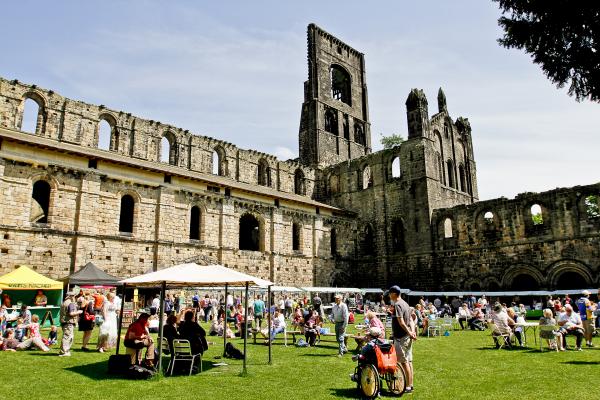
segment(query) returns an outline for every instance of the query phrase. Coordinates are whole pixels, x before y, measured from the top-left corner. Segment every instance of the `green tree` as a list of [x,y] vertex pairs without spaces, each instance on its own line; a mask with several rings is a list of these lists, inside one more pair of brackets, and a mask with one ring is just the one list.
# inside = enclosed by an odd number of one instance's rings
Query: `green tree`
[[539,64],[547,77],[560,88],[569,85],[568,93],[579,101],[586,99],[600,102],[600,2],[589,0],[578,1],[558,0],[491,0],[498,3],[503,15],[497,21],[504,31],[504,36],[497,41],[506,48],[522,49],[532,57],[534,63]]
[[403,142],[406,140],[402,137],[403,136],[397,134],[393,134],[389,136],[384,136],[382,133],[381,136],[380,142],[382,145],[384,149],[389,149],[393,147],[398,146]]

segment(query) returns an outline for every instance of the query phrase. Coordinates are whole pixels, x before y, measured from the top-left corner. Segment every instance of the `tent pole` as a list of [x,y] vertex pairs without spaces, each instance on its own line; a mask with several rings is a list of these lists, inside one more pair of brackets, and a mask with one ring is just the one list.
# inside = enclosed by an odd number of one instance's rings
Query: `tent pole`
[[269,337],[268,338],[268,364],[272,366],[272,342],[270,339],[271,331],[271,287],[269,284],[268,288],[267,297],[267,309],[268,313],[267,320],[267,329]]
[[165,298],[166,286],[166,281],[163,281],[161,291],[161,300],[159,316],[159,330],[158,353],[158,369],[159,373],[162,373],[162,351],[163,329],[163,323]]
[[125,300],[125,294],[126,284],[123,284],[122,287],[122,294],[121,292],[122,297],[121,306],[119,315],[118,326],[118,330],[116,348],[116,354],[119,354],[119,350],[121,337],[121,332],[123,317],[124,308]]
[[227,317],[227,301],[228,289],[228,285],[226,282],[225,287],[224,307],[224,311],[223,332],[223,356],[225,356],[226,339],[227,333],[228,324]]
[[250,283],[246,282],[245,293],[245,301],[244,324],[244,352],[243,369],[242,374],[245,375],[247,374],[247,366],[246,368],[247,360],[247,344],[248,326],[247,321],[248,323],[248,290],[249,284]]

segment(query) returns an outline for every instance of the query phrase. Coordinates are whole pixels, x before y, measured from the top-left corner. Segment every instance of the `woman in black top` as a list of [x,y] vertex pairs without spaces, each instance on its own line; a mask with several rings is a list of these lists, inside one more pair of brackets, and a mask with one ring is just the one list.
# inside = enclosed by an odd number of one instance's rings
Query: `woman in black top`
[[86,297],[82,302],[82,312],[79,317],[78,330],[84,332],[82,342],[82,350],[86,351],[90,350],[87,347],[89,341],[91,337],[93,328],[95,323],[95,315],[93,307],[94,302],[93,299]]
[[190,343],[191,349],[193,354],[201,354],[208,349],[206,338],[205,339],[206,334],[205,330],[194,320],[194,313],[191,311],[187,311],[184,316],[184,321],[180,324],[179,329],[179,335],[181,339],[187,339]]

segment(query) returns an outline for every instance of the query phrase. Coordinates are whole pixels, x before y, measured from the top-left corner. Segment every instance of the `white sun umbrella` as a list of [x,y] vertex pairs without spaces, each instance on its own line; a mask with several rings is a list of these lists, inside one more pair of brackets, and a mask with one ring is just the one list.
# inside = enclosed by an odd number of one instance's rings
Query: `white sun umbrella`
[[[241,286],[245,286],[246,292],[245,301],[246,305],[245,320],[244,322],[247,330],[247,318],[248,286],[270,287],[273,282],[256,277],[219,265],[210,265],[202,266],[195,263],[186,263],[163,269],[123,280],[121,282],[124,286],[141,287],[161,287],[161,300],[159,326],[159,341],[162,342],[162,330],[163,320],[165,291],[167,287],[213,287],[219,285],[225,285],[226,295],[228,285]],[[247,331],[244,340],[244,354],[243,373],[246,374],[246,357]],[[159,357],[158,364],[160,369],[162,354],[162,347],[159,343]],[[224,346],[226,343],[226,327],[223,334]],[[117,354],[118,352],[119,340],[117,343]]]

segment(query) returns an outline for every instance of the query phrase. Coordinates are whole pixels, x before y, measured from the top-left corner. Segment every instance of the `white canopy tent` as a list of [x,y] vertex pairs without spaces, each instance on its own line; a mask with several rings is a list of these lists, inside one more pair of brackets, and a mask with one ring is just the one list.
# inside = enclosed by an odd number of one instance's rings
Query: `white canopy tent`
[[[165,292],[167,288],[196,287],[206,287],[225,286],[225,294],[227,295],[229,285],[245,286],[245,311],[248,306],[248,290],[250,285],[270,289],[272,282],[230,269],[220,265],[210,265],[202,266],[195,263],[186,263],[122,280],[123,290],[128,286],[133,287],[161,287],[161,301],[159,317],[159,352],[158,367],[161,372],[162,347],[161,345],[163,336],[162,332],[163,324]],[[244,347],[243,374],[246,374],[247,348],[247,331],[244,337]],[[223,342],[225,347],[227,338],[226,329],[224,329]],[[271,361],[271,345],[269,341],[269,364]],[[119,350],[120,334],[117,341],[117,354]],[[244,323],[247,328],[247,313],[246,311]],[[120,323],[122,320],[123,307],[122,305]],[[270,312],[269,315],[269,323],[270,327]],[[119,324],[119,333],[121,327]]]
[[327,287],[301,287],[302,290],[307,292],[320,293],[362,293],[361,289],[357,288],[347,288]]

